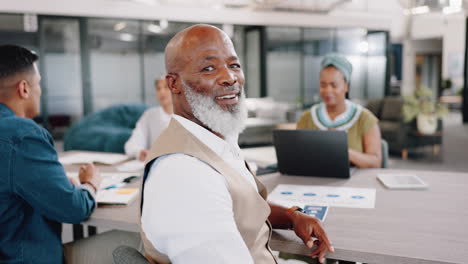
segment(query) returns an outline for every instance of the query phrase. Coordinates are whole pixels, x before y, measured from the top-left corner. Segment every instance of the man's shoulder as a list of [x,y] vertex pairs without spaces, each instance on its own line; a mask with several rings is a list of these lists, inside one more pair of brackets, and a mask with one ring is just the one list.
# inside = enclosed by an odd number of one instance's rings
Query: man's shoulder
[[184,179],[187,177],[200,179],[199,178],[209,179],[209,175],[218,175],[219,173],[211,166],[207,163],[197,158],[187,154],[181,153],[173,153],[158,157],[151,165],[149,173],[153,175],[158,175],[157,178],[164,178],[168,177],[176,181]]
[[156,107],[147,108],[149,109],[145,110],[144,115],[150,115],[159,114],[161,110],[161,107],[159,106],[154,106]]
[[156,115],[156,117],[160,115],[160,111],[159,106],[155,106],[155,107],[148,108],[148,109],[144,111],[142,115],[140,116],[139,121],[145,120],[148,121],[152,120]]
[[11,139],[15,138],[17,140],[21,140],[27,136],[32,136],[36,135],[42,137],[44,133],[44,129],[36,123],[31,119],[14,116],[11,116],[0,119],[0,136],[4,139]]
[[159,157],[151,164],[151,169],[166,170],[166,169],[170,170],[179,168],[183,168],[188,170],[195,169],[205,168],[209,168],[209,165],[193,156],[183,153],[173,153],[171,154],[167,154]]

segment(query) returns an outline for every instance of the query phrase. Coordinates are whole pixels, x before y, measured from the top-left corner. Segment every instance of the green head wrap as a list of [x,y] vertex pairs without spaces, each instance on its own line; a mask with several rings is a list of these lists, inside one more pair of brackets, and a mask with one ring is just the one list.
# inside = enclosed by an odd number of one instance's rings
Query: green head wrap
[[330,53],[325,56],[321,63],[321,70],[329,66],[332,66],[336,68],[342,73],[346,81],[349,85],[352,71],[352,64],[342,55],[335,53]]

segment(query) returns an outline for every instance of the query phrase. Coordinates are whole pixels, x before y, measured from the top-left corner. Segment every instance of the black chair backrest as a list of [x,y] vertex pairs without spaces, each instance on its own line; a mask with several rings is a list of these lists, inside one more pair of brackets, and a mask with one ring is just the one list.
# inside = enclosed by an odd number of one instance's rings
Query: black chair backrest
[[148,261],[140,252],[133,248],[128,246],[120,246],[113,251],[113,256],[114,264],[150,264]]

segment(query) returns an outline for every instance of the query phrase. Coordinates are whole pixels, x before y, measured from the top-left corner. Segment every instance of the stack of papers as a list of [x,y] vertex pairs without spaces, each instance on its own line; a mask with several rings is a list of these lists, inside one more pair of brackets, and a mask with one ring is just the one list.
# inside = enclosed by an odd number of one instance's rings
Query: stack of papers
[[98,163],[108,165],[114,165],[129,159],[129,157],[125,155],[121,154],[111,153],[73,153],[75,154],[70,154],[63,157],[59,158],[59,162],[64,165],[77,164],[94,163]]

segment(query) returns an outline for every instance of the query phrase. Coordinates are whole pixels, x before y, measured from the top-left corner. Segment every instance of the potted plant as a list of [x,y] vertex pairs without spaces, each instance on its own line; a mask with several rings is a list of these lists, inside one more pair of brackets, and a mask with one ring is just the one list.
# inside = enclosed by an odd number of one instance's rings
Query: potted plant
[[418,131],[422,134],[432,134],[436,132],[437,126],[437,120],[442,118],[448,114],[448,110],[447,106],[440,104],[436,102],[433,96],[432,90],[422,87],[415,91],[412,95],[404,97],[404,103],[402,108],[404,120],[406,122],[410,122],[416,118]]

